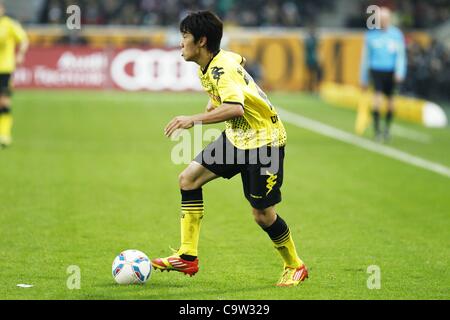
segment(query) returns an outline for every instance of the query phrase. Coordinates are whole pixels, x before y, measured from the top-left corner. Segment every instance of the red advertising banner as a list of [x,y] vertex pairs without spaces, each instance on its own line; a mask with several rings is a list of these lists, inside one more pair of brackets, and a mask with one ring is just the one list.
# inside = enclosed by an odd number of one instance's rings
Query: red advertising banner
[[111,50],[95,49],[87,47],[53,47],[47,48],[33,47],[28,51],[24,64],[17,68],[14,74],[14,88],[85,89],[114,89],[130,91],[145,90],[149,91],[170,90],[176,91],[189,90],[202,90],[197,74],[197,66],[193,63],[185,62],[181,56],[179,49],[152,49],[130,48],[118,50]]

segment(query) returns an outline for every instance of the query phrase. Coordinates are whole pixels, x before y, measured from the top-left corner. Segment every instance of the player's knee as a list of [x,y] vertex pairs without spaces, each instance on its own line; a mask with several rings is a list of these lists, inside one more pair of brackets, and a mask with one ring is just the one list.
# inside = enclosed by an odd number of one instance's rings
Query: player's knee
[[253,208],[252,212],[254,217],[255,222],[262,227],[268,227],[273,224],[273,223],[276,219],[276,213],[274,207],[274,206],[263,209],[261,209]]
[[185,190],[194,190],[199,188],[196,186],[196,182],[189,174],[184,171],[179,175],[179,185],[180,189]]

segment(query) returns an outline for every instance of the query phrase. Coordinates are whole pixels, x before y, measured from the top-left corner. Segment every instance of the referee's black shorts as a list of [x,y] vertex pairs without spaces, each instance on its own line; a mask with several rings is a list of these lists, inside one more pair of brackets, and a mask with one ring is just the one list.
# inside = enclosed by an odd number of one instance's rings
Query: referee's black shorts
[[3,96],[11,96],[12,91],[11,88],[11,73],[0,73],[0,95]]
[[246,198],[254,209],[265,209],[281,202],[281,188],[283,181],[283,167],[285,147],[276,147],[264,146],[260,148],[248,150],[238,149],[231,143],[223,132],[221,136],[215,141],[209,144],[194,160],[215,174],[226,179],[230,179],[238,174],[241,175],[243,190]]
[[388,97],[390,97],[393,95],[395,88],[395,84],[394,73],[393,71],[389,71],[387,72],[383,71],[371,70],[370,72],[375,87],[375,91],[377,92],[381,92]]

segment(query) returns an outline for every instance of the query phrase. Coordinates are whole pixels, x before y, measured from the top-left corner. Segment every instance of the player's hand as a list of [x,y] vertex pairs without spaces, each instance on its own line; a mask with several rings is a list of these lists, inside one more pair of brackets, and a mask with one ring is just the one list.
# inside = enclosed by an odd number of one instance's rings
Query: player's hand
[[366,84],[361,84],[361,90],[363,91],[367,91],[368,89],[368,85]]
[[401,77],[397,76],[395,76],[395,82],[398,86],[399,85],[403,82],[403,79]]
[[168,123],[164,130],[165,135],[170,138],[174,132],[178,129],[187,129],[191,128],[194,124],[194,122],[190,116],[177,116]]
[[24,61],[24,55],[19,53],[19,54],[16,55],[16,66],[20,66]]

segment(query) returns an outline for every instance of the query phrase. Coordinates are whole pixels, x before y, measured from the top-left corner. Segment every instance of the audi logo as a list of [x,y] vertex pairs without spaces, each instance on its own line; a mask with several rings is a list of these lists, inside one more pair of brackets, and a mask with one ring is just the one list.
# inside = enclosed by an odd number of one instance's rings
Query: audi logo
[[[111,64],[111,75],[112,79],[116,85],[125,90],[133,91],[142,90],[150,90],[154,91],[163,90],[173,90],[177,91],[186,90],[201,90],[201,85],[197,75],[197,65],[193,63],[187,63],[181,56],[179,50],[168,50],[152,49],[148,50],[134,49],[126,49],[118,54],[113,60]],[[131,75],[125,70],[128,65],[132,65],[132,70]]]

